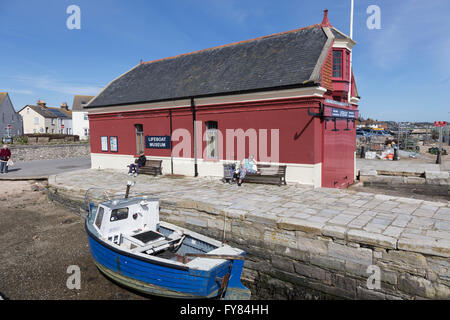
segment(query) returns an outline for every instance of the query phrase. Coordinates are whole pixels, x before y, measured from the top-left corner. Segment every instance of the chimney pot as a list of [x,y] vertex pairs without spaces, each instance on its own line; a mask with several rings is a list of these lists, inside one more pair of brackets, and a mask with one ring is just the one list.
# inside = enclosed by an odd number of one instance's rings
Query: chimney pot
[[66,102],[65,102],[61,103],[61,104],[60,108],[63,109],[68,110],[68,106]]
[[321,24],[322,27],[331,27],[331,25],[328,18],[328,10],[326,9],[325,8],[324,13],[323,20]]

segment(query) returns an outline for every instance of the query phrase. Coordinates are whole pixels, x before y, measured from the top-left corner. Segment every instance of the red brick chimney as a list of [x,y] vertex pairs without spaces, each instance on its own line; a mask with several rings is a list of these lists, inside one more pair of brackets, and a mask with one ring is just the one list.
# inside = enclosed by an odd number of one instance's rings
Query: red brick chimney
[[43,100],[38,100],[37,103],[38,106],[42,107],[46,107],[46,102]]
[[322,27],[332,27],[328,19],[328,10],[326,9],[325,8],[324,13],[323,20],[321,24]]
[[66,102],[62,102],[60,108],[62,109],[66,109],[64,110],[68,111],[68,106]]

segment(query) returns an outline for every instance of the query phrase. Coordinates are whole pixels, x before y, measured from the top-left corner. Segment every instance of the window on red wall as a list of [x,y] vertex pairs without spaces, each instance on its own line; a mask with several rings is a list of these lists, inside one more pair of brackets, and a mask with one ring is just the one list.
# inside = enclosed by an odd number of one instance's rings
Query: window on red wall
[[333,78],[337,80],[349,80],[349,75],[350,57],[350,53],[348,50],[344,49],[333,49]]
[[350,52],[346,50],[345,51],[345,80],[349,80],[349,76],[350,62]]
[[207,121],[206,124],[206,128],[207,150],[207,159],[218,159],[218,122],[216,121]]
[[144,140],[143,125],[141,124],[135,124],[136,138],[136,154],[139,155],[144,152]]
[[333,50],[333,78],[342,78],[342,70],[343,66],[342,51],[340,50]]

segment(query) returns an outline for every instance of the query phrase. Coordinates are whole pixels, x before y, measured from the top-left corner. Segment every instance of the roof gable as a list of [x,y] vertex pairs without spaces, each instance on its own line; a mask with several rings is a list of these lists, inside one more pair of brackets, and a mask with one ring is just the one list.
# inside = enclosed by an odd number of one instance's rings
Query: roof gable
[[312,26],[223,46],[140,64],[113,81],[104,89],[89,103],[88,107],[94,107],[159,101],[224,94],[238,93],[287,87],[300,86],[304,83],[309,81],[328,38],[319,24]]
[[74,98],[72,106],[72,112],[75,111],[84,111],[84,106],[88,104],[90,100],[91,100],[95,97],[93,96],[79,95],[75,95]]

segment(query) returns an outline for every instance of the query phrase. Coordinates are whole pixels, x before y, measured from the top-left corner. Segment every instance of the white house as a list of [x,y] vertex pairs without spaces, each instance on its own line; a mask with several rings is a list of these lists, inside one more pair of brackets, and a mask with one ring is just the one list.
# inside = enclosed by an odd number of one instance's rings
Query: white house
[[72,134],[72,115],[66,103],[62,103],[60,108],[47,107],[45,101],[39,100],[36,105],[27,105],[18,112],[22,116],[24,133],[27,134],[39,133],[62,134]]
[[72,108],[73,132],[74,135],[78,135],[80,138],[80,140],[85,140],[89,138],[89,126],[88,113],[84,109],[84,107],[94,96],[75,95],[74,98]]

